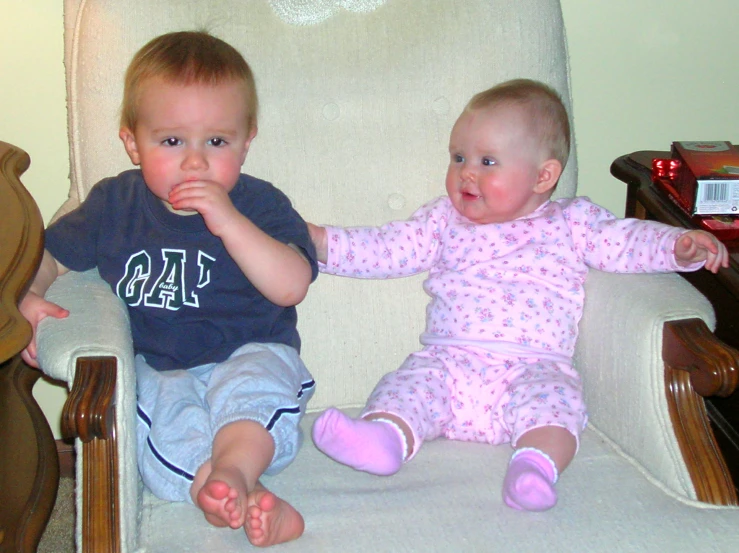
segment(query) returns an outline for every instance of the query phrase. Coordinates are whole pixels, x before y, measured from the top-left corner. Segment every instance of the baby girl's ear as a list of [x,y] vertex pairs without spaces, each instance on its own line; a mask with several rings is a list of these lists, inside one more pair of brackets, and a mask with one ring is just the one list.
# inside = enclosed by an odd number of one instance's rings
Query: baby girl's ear
[[541,164],[539,171],[538,179],[534,191],[538,193],[544,193],[553,189],[562,173],[562,165],[557,159],[549,159]]

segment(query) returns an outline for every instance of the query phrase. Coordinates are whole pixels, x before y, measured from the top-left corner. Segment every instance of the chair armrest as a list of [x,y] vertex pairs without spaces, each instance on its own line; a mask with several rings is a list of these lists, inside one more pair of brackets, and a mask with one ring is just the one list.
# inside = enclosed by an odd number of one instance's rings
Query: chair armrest
[[131,336],[126,307],[111,291],[109,285],[100,278],[96,270],[80,273],[70,272],[58,278],[47,292],[46,299],[69,310],[69,316],[64,319],[45,318],[38,326],[38,361],[44,372],[53,377],[70,383],[74,381],[76,358],[83,357],[115,356],[119,362],[126,360],[132,362],[133,356]]
[[644,468],[656,480],[677,494],[697,500],[697,495],[675,434],[666,392],[665,365],[662,354],[665,322],[687,319],[702,319],[710,329],[714,328],[715,320],[711,304],[695,289],[677,274],[639,275],[608,274],[592,270],[586,283],[586,301],[574,363],[582,377],[591,425]]
[[64,427],[77,437],[77,511],[86,515],[77,518],[77,541],[83,544],[83,550],[101,551],[135,551],[138,532],[138,514],[141,503],[141,487],[138,476],[136,450],[136,390],[134,358],[127,308],[100,277],[97,270],[80,273],[70,272],[57,279],[46,294],[46,299],[67,308],[70,314],[66,319],[45,318],[39,325],[37,334],[38,360],[43,371],[53,377],[67,382],[72,389],[63,414]]
[[715,396],[724,397],[732,394],[739,384],[739,351],[721,342],[699,318],[666,322],[663,343],[663,356],[665,364],[665,378],[666,394],[674,431],[699,500],[718,505],[739,505],[734,480],[716,440],[703,397]]

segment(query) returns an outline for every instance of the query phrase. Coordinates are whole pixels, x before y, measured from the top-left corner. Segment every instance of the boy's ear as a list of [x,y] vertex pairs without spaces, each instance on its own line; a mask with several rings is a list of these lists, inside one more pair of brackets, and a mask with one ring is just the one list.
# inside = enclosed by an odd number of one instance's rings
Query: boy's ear
[[258,130],[256,124],[250,131],[248,136],[245,142],[245,145],[241,161],[242,166],[244,163],[250,147],[250,144],[257,134]]
[[541,194],[551,190],[556,185],[563,170],[561,163],[555,159],[549,159],[542,163],[539,170],[538,180],[536,185],[534,191]]
[[125,127],[122,127],[119,132],[119,136],[129,157],[134,165],[140,165],[140,157],[138,152],[134,133],[129,129]]

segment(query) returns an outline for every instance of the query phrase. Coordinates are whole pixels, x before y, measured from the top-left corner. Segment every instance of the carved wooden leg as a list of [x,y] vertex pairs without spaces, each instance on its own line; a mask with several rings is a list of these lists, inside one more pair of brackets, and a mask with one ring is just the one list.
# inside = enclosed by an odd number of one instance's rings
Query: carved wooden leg
[[17,355],[0,366],[0,449],[0,551],[35,552],[56,500],[59,478],[59,464],[54,438],[44,415],[32,395],[32,388],[42,373],[26,366]]
[[65,434],[79,438],[82,443],[82,492],[82,512],[77,514],[82,518],[82,551],[86,553],[120,553],[118,474],[118,457],[115,424],[115,409],[113,403],[116,378],[116,357],[78,358],[74,383],[62,415],[62,426]]
[[715,395],[724,397],[730,394],[737,388],[739,360],[739,352],[717,340],[701,319],[690,319],[665,323],[663,343],[663,357],[665,361],[665,379],[668,404],[672,421],[681,450],[700,501],[722,505],[738,505],[735,487],[711,429],[703,398]]

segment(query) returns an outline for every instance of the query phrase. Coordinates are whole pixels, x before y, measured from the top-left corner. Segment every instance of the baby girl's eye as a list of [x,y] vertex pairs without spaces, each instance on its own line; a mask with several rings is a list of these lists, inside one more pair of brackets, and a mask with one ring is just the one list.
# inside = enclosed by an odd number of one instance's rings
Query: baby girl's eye
[[485,158],[482,159],[482,164],[485,166],[492,166],[496,164],[496,163],[493,159],[485,157]]
[[452,157],[454,162],[459,163],[460,163],[464,162],[464,158],[463,156],[458,154],[454,154]]

